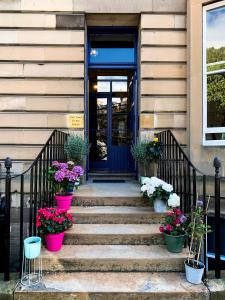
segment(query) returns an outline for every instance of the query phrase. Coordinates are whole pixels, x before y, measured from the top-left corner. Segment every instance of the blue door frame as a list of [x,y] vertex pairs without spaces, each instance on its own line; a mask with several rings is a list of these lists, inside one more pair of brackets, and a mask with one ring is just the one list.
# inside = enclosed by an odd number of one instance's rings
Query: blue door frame
[[[89,70],[99,70],[97,69],[112,70],[134,70],[133,89],[133,98],[134,114],[133,116],[134,120],[133,124],[134,128],[133,142],[135,143],[137,139],[138,131],[138,101],[137,97],[138,93],[138,86],[137,81],[139,77],[137,65],[137,50],[138,38],[137,29],[132,27],[118,27],[114,28],[110,27],[92,27],[88,29],[86,50],[86,72],[85,89],[86,93],[85,98],[85,136],[88,137],[89,135]],[[112,63],[108,62],[95,64],[91,63],[89,58],[90,50],[90,34],[94,32],[103,33],[109,33],[113,34],[114,33],[118,34],[119,33],[124,34],[129,33],[133,33],[135,38],[135,60],[133,64],[125,63]],[[111,129],[109,125],[108,132],[108,138],[111,142],[112,139],[111,134]],[[88,180],[89,162],[89,156],[87,159],[87,165],[86,172]],[[132,171],[137,172],[135,165]],[[109,115],[111,116],[110,107],[108,107],[109,111]],[[110,125],[111,121],[109,120],[108,124]],[[113,148],[113,145],[110,150],[110,152]],[[108,99],[108,106],[110,101]]]

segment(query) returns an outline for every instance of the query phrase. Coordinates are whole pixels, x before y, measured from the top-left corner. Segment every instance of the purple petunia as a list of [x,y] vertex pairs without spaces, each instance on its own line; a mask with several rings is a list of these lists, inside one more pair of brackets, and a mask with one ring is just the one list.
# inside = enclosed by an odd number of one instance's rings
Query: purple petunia
[[80,166],[74,166],[73,170],[71,170],[79,175],[77,176],[83,176],[84,172],[83,168]]
[[55,173],[54,177],[57,182],[62,182],[64,180],[65,176],[65,172],[64,172],[60,170],[59,170]]
[[196,205],[198,207],[203,207],[203,201],[201,200],[197,200]]
[[180,218],[179,218],[181,223],[184,223],[187,219],[188,218],[184,215],[181,215]]

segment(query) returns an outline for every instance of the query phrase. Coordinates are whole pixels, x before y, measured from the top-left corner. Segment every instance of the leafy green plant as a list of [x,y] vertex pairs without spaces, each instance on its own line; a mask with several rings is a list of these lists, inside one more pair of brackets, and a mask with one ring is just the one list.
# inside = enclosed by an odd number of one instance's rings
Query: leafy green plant
[[68,138],[64,148],[69,160],[72,160],[75,164],[80,165],[82,165],[85,158],[89,152],[89,144],[87,139],[83,139],[81,136],[75,134],[71,134]]
[[[204,237],[207,233],[211,232],[211,227],[204,222],[205,218],[205,216],[207,216],[210,197],[209,195],[207,202],[206,208],[204,211],[203,206],[203,201],[199,200],[197,200],[196,205],[193,209],[193,210],[190,217],[190,222],[188,228],[188,233],[190,240],[189,253],[187,262],[191,267],[195,268],[199,268],[199,262],[202,245]],[[195,265],[194,260],[191,260],[191,256],[196,258],[196,263]]]
[[160,142],[159,143],[158,138],[155,138],[151,141],[139,141],[131,146],[131,152],[133,157],[138,164],[143,167],[145,177],[147,173],[146,170],[148,166],[151,162],[155,162],[161,157],[162,153],[162,146]]
[[146,175],[146,169],[149,162],[148,160],[147,151],[147,146],[149,142],[147,141],[138,141],[137,143],[132,145],[131,148],[131,153],[134,159],[139,165],[143,167],[144,173],[145,177]]

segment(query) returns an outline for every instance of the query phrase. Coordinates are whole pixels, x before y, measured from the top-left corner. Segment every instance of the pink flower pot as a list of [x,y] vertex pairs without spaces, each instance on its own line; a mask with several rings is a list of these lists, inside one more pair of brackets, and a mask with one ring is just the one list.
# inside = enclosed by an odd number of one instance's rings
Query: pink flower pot
[[56,193],[55,198],[57,206],[58,210],[59,209],[69,210],[72,202],[73,194],[69,194],[64,196],[58,195]]
[[56,252],[60,250],[61,249],[64,237],[64,232],[56,234],[48,234],[45,236],[46,246],[47,250],[52,252]]

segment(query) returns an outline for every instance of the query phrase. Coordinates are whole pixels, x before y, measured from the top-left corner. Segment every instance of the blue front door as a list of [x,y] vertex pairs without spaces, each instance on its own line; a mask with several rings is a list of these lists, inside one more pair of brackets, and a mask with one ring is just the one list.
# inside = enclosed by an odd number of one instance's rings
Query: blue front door
[[134,140],[135,136],[135,121],[134,88],[134,77],[124,76],[97,76],[100,77],[97,81],[90,81],[89,108],[89,140],[91,147],[89,162],[89,169],[94,170],[103,170],[115,172],[130,172],[134,171],[134,162],[131,155],[130,148],[131,144]]

